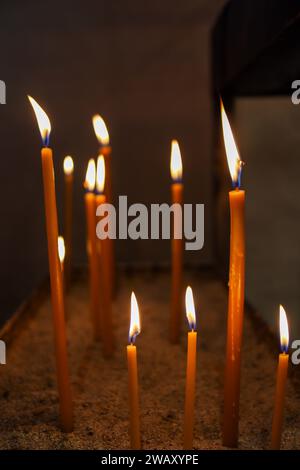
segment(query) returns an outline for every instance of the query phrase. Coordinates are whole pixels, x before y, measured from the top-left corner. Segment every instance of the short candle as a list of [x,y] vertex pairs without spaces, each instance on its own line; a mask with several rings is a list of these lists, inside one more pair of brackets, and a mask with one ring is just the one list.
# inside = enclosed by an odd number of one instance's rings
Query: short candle
[[129,344],[127,348],[128,375],[129,385],[129,395],[130,417],[130,437],[131,449],[137,450],[141,448],[140,425],[139,397],[137,363],[137,349],[134,343],[137,335],[139,334],[141,330],[139,310],[136,298],[134,292],[131,293],[131,313],[129,333]]
[[289,346],[289,332],[286,312],[281,304],[279,309],[280,327],[280,333],[281,353],[279,354],[277,374],[275,400],[273,418],[272,424],[271,447],[274,451],[280,449],[281,443],[281,438],[283,425],[285,396],[288,370],[289,356],[288,352]]
[[194,415],[196,382],[196,370],[197,348],[196,318],[193,294],[191,287],[187,287],[185,296],[186,314],[190,329],[188,333],[187,361],[186,374],[185,408],[184,417],[184,432],[183,449],[189,450],[193,448]]

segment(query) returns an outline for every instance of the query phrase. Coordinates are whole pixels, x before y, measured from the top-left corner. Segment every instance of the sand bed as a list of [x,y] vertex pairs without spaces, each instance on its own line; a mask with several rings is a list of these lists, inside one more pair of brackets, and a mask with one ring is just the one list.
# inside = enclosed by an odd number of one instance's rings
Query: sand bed
[[[67,297],[69,358],[74,399],[75,429],[71,434],[64,434],[59,429],[56,383],[54,363],[52,322],[49,297],[32,312],[9,344],[6,366],[1,366],[0,389],[0,408],[1,412],[0,449],[125,449],[129,447],[126,349],[129,319],[129,305],[131,289],[135,291],[139,302],[142,320],[142,334],[137,338],[140,387],[142,442],[145,449],[178,449],[182,447],[182,430],[184,395],[187,327],[183,321],[181,345],[169,345],[168,338],[169,295],[170,282],[168,273],[149,273],[123,274],[120,280],[118,294],[113,307],[117,349],[113,359],[104,361],[101,351],[101,344],[93,343],[90,319],[87,278],[83,275],[76,281]],[[221,428],[227,297],[225,288],[211,273],[186,273],[186,280],[193,286],[198,315],[198,364],[196,418],[194,448],[199,449],[221,449]],[[265,449],[269,446],[277,355],[278,351],[270,347],[270,342],[263,329],[246,315],[245,324],[240,420],[240,449]],[[295,382],[290,380],[287,393],[285,432],[283,438],[283,448],[292,449],[300,448],[300,399]]]

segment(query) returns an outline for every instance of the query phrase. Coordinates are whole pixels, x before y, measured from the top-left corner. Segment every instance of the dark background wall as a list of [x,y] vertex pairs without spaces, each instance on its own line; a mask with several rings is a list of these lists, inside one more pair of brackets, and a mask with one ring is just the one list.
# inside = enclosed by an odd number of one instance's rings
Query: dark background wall
[[[0,316],[3,321],[47,274],[47,260],[40,160],[39,155],[40,139],[35,119],[26,97],[29,92],[42,105],[50,116],[53,130],[51,140],[55,153],[55,167],[60,218],[62,207],[62,162],[65,154],[72,154],[75,162],[74,262],[79,265],[85,262],[85,227],[82,184],[88,159],[96,155],[97,147],[91,124],[91,116],[98,111],[105,119],[110,131],[113,148],[113,169],[115,194],[127,194],[130,202],[156,202],[169,200],[169,174],[170,140],[175,137],[180,141],[183,158],[186,201],[206,203],[205,249],[188,257],[187,261],[195,263],[212,263],[212,211],[211,114],[209,68],[209,49],[211,24],[216,13],[224,2],[220,0],[160,1],[60,1],[42,2],[33,0],[2,2],[0,8],[1,27],[0,36],[1,79],[7,84],[7,105],[0,105],[1,227],[0,236],[1,258],[0,272],[1,284]],[[160,241],[124,242],[117,245],[118,261],[134,263],[165,263],[169,261],[169,245]]]
[[299,338],[300,332],[300,242],[299,166],[300,122],[300,105],[294,105],[290,97],[240,98],[236,101],[234,120],[241,153],[246,163],[244,169],[244,185],[247,190],[246,219],[247,245],[247,281],[246,288],[247,296],[277,333],[278,329],[278,307],[280,303],[284,305],[288,314],[290,330],[292,339]]

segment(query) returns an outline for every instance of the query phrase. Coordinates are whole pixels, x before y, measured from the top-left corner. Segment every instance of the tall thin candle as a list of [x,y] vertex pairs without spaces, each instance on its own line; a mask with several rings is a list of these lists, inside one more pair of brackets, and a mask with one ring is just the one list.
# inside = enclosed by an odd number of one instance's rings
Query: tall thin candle
[[61,268],[58,253],[58,228],[54,172],[52,151],[49,147],[49,142],[51,127],[49,119],[45,112],[33,98],[28,96],[35,113],[37,119],[43,142],[41,153],[44,191],[44,198],[48,247],[48,255],[50,276],[52,307],[54,326],[54,330],[56,361],[58,389],[60,402],[60,414],[62,429],[66,432],[71,432],[73,428],[73,408],[68,366],[66,338],[65,317],[63,288]]
[[234,189],[229,192],[230,214],[230,239],[229,284],[228,314],[227,325],[227,341],[225,375],[224,410],[223,435],[223,445],[230,447],[236,447],[238,443],[239,413],[240,385],[241,354],[244,308],[245,249],[244,205],[245,203],[245,192],[240,189],[241,171],[242,165],[225,110],[221,102],[221,113],[224,139],[229,168]]
[[[97,253],[98,257],[100,280],[100,284],[99,288],[101,291],[100,299],[101,305],[101,315],[103,331],[103,352],[106,357],[109,357],[113,354],[114,346],[112,316],[112,305],[109,287],[110,283],[109,275],[110,277],[109,264],[110,261],[109,256],[109,247],[108,245],[109,239],[107,238],[97,240],[98,248]],[[105,162],[103,157],[101,154],[97,160],[96,183],[96,194],[95,198],[96,206],[96,215],[101,205],[106,203],[106,197],[103,192],[105,183]]]
[[[105,183],[104,192],[106,196],[106,203],[113,204],[112,175],[112,148],[110,144],[109,132],[105,123],[102,117],[98,114],[92,118],[94,130],[100,146],[99,150],[99,154],[103,155],[105,166]],[[112,296],[115,290],[115,254],[114,239],[108,238],[106,243],[107,247],[108,269],[108,282],[107,287],[109,290],[109,295]]]
[[171,244],[171,267],[172,271],[171,276],[171,302],[170,325],[170,340],[173,344],[179,342],[182,311],[182,273],[183,251],[182,228],[182,215],[181,206],[183,202],[182,164],[180,149],[177,141],[173,139],[171,146],[171,159],[170,166],[172,181],[171,189],[172,197],[172,203],[174,206],[174,223]]
[[100,306],[99,287],[100,281],[98,260],[97,251],[96,226],[96,209],[95,196],[94,192],[96,179],[96,168],[94,159],[90,159],[88,164],[84,186],[85,188],[85,201],[87,230],[87,247],[89,263],[90,279],[90,295],[91,313],[94,330],[94,336],[95,340],[101,340],[101,319]]
[[64,175],[65,188],[64,189],[64,235],[66,250],[64,266],[64,279],[66,288],[68,288],[70,284],[71,273],[72,253],[72,236],[73,232],[72,228],[73,220],[73,187],[74,165],[73,160],[71,156],[66,156],[63,163]]

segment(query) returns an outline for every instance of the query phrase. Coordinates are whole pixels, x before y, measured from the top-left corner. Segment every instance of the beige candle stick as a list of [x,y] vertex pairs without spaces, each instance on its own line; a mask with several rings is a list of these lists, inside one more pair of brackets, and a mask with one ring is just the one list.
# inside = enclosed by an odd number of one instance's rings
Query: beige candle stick
[[65,317],[63,287],[60,263],[58,253],[58,229],[56,199],[54,173],[52,151],[49,147],[49,140],[51,128],[49,119],[45,112],[33,98],[28,97],[36,115],[43,142],[43,147],[41,153],[43,177],[46,224],[48,247],[48,253],[51,289],[52,308],[54,327],[55,349],[58,388],[60,403],[60,413],[61,423],[63,431],[68,432],[72,431],[73,427],[73,409],[72,398],[68,367],[66,338]]
[[73,187],[74,165],[73,160],[71,156],[66,156],[63,163],[64,175],[64,237],[66,249],[64,265],[64,283],[67,290],[70,286],[72,259],[72,254],[73,216]]
[[196,317],[194,303],[193,294],[190,286],[186,290],[185,302],[186,306],[186,314],[191,331],[188,334],[187,364],[186,373],[185,409],[184,414],[184,431],[183,448],[189,450],[193,448],[194,415],[196,383],[196,371],[197,349]]
[[[92,118],[94,130],[100,146],[99,150],[99,154],[103,156],[105,164],[105,171],[106,171],[104,192],[106,197],[106,202],[113,205],[112,176],[112,166],[111,162],[112,158],[112,147],[111,149],[109,134],[105,123],[102,117],[98,114]],[[115,293],[116,270],[115,261],[115,252],[114,239],[108,238],[106,243],[107,247],[108,270],[108,282],[107,286],[110,297]]]
[[[97,240],[98,249],[97,252],[99,267],[100,283],[99,288],[100,292],[101,314],[101,319],[103,331],[103,353],[106,357],[110,357],[113,353],[114,349],[113,326],[112,315],[112,304],[109,286],[110,286],[110,272],[109,243],[109,239],[104,236]],[[96,194],[95,198],[96,206],[96,214],[97,214],[102,205],[106,203],[106,195],[103,193],[105,184],[105,163],[104,158],[101,154],[97,160],[96,183]],[[102,221],[97,219],[97,223],[96,232],[98,233],[97,227],[99,222]]]
[[226,113],[222,103],[221,104],[221,110],[223,133],[228,163],[234,189],[229,192],[230,212],[230,247],[229,280],[228,307],[227,330],[226,359],[225,370],[224,403],[223,446],[234,447],[238,446],[239,424],[240,377],[241,365],[241,355],[244,308],[245,257],[245,227],[244,216],[245,192],[240,189],[241,168],[242,164],[234,139]]
[[137,450],[141,448],[140,425],[139,397],[138,382],[137,359],[137,349],[134,343],[136,336],[141,332],[139,310],[135,295],[132,291],[131,300],[131,316],[129,334],[129,344],[127,348],[128,375],[129,385],[129,396],[130,418],[130,437],[131,449]]
[[174,206],[174,223],[171,244],[171,301],[170,324],[169,332],[170,334],[170,341],[173,343],[179,343],[182,315],[182,275],[183,253],[182,226],[182,211],[181,207],[183,203],[182,165],[182,161],[179,146],[177,141],[173,140],[171,147],[171,160],[170,165],[171,175],[173,182],[171,186],[172,198],[172,203]]
[[279,355],[276,385],[275,400],[272,426],[271,445],[271,449],[276,450],[280,449],[284,415],[284,407],[286,388],[288,370],[289,356],[288,352],[289,346],[289,334],[287,318],[284,308],[280,304],[280,339],[282,352]]

